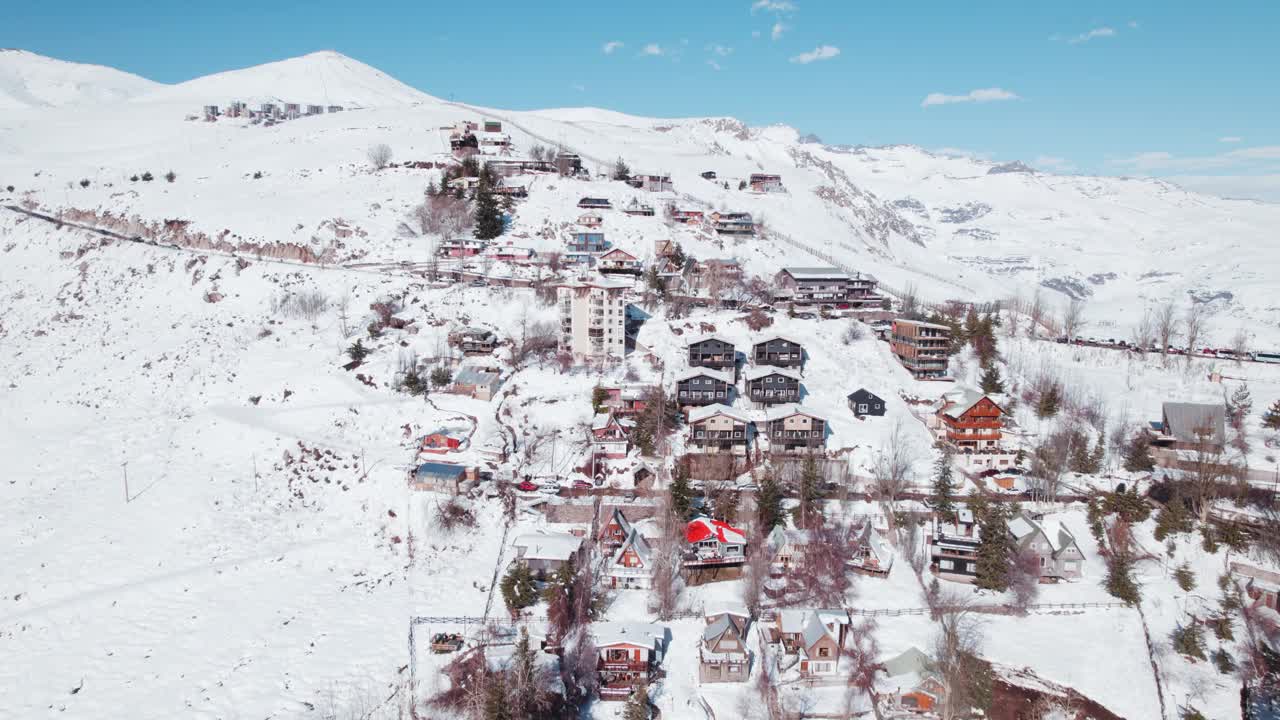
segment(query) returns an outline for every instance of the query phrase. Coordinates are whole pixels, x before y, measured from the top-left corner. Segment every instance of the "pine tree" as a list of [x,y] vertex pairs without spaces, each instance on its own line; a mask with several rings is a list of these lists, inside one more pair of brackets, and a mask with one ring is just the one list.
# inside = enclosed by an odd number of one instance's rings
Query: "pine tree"
[[517,563],[503,578],[500,584],[500,590],[507,607],[513,614],[519,610],[534,604],[537,600],[538,594],[531,571],[524,563]]
[[358,339],[356,342],[347,349],[347,354],[353,362],[362,362],[371,352],[363,345],[361,340]]
[[1179,587],[1185,592],[1190,592],[1196,586],[1195,575],[1189,563],[1184,561],[1174,572],[1175,579]]
[[1013,558],[1016,550],[1014,539],[1008,527],[1011,510],[1002,503],[983,503],[981,517],[975,517],[979,525],[980,537],[976,563],[975,584],[979,588],[1001,592],[1008,589]]
[[528,718],[536,701],[534,695],[539,689],[534,686],[537,663],[537,651],[533,649],[529,640],[527,629],[521,628],[520,636],[515,645],[510,676],[511,690],[510,696],[511,714],[514,718]]
[[953,458],[952,452],[949,446],[944,446],[941,454],[935,463],[935,469],[932,494],[931,498],[935,512],[941,517],[950,518],[954,516],[956,511],[952,466]]
[[811,455],[806,457],[802,466],[798,496],[799,503],[794,512],[798,527],[808,529],[814,527],[819,523],[822,516],[822,502],[825,495],[822,473],[815,458]]
[[684,463],[677,461],[673,479],[669,489],[672,508],[678,518],[683,521],[689,520],[692,516],[692,502],[693,494],[689,482],[689,473]]
[[758,525],[761,535],[767,535],[776,526],[783,521],[782,493],[778,483],[771,472],[767,472],[760,481],[756,500]]
[[623,720],[649,720],[650,714],[647,686],[643,681],[632,694],[628,700],[623,712]]
[[593,410],[597,414],[601,412],[608,397],[608,391],[600,385],[596,385],[592,391],[591,401]]
[[483,720],[511,720],[512,716],[508,702],[505,677],[499,673],[490,673],[485,677],[486,682],[484,695]]
[[1280,399],[1276,399],[1264,414],[1262,420],[1263,426],[1269,429],[1280,431]]
[[1043,419],[1055,416],[1059,411],[1061,404],[1061,391],[1057,382],[1050,382],[1046,388],[1042,391],[1036,406],[1036,413],[1038,417]]
[[988,395],[995,394],[1002,394],[1006,391],[1003,379],[997,366],[994,363],[987,366],[980,380],[980,386],[983,393]]
[[1246,382],[1242,382],[1233,392],[1227,403],[1227,409],[1232,427],[1239,429],[1243,424],[1248,415],[1252,412],[1252,398]]
[[1132,437],[1124,452],[1124,468],[1131,472],[1149,472],[1154,469],[1154,461],[1150,452],[1150,437],[1144,432],[1140,430]]
[[478,185],[475,203],[474,218],[475,226],[473,234],[477,239],[490,240],[500,236],[505,230],[504,219],[496,197],[486,176],[482,174]]
[[1114,552],[1108,559],[1108,569],[1106,581],[1106,587],[1109,594],[1131,605],[1136,605],[1140,600],[1140,595],[1138,587],[1131,577],[1132,559],[1125,553]]
[[620,157],[615,162],[612,175],[612,179],[616,181],[626,181],[630,179],[630,169],[626,162]]
[[450,370],[443,366],[437,366],[431,371],[430,376],[431,383],[437,387],[442,387],[449,384],[452,379],[452,374]]
[[1162,541],[1167,537],[1174,534],[1191,532],[1193,528],[1192,516],[1188,511],[1184,502],[1181,498],[1175,497],[1157,512],[1156,525],[1153,533],[1156,540]]

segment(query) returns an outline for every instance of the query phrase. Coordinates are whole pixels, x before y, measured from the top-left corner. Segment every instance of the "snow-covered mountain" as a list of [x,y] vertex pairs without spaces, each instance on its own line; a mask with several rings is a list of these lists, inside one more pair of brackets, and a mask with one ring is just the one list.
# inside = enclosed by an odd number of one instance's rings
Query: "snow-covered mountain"
[[0,111],[29,108],[56,107],[114,102],[128,99],[158,88],[158,84],[139,76],[102,66],[67,62],[16,49],[0,49]]
[[[0,172],[23,196],[49,209],[73,207],[158,219],[180,217],[200,231],[291,242],[323,242],[317,232],[339,218],[361,230],[342,244],[346,259],[420,259],[428,245],[404,241],[402,224],[433,172],[397,168],[374,174],[363,160],[369,144],[387,143],[398,160],[438,161],[447,157],[447,135],[441,128],[463,119],[502,120],[519,156],[535,144],[566,147],[581,154],[594,172],[604,172],[621,156],[638,172],[664,172],[674,177],[675,195],[648,197],[618,182],[530,179],[531,195],[516,214],[512,237],[539,250],[560,249],[558,227],[576,217],[575,200],[586,194],[694,208],[748,211],[763,221],[766,231],[755,240],[734,242],[662,223],[660,218],[610,218],[609,241],[645,256],[657,237],[675,237],[703,255],[735,255],[754,272],[765,274],[786,263],[834,263],[876,275],[889,290],[912,286],[929,299],[993,299],[1049,287],[1052,302],[1086,298],[1095,327],[1119,332],[1151,303],[1171,298],[1212,302],[1219,317],[1214,329],[1227,336],[1242,324],[1269,341],[1280,340],[1280,315],[1269,290],[1280,255],[1272,230],[1280,223],[1280,205],[1226,199],[1190,192],[1160,180],[1057,175],[969,158],[939,155],[908,145],[881,147],[829,146],[809,141],[787,126],[752,128],[732,118],[657,119],[591,108],[514,112],[447,102],[419,92],[360,62],[333,52],[320,53],[159,87],[122,102],[71,115],[55,109],[1,114]],[[363,110],[297,120],[265,128],[225,118],[215,123],[186,121],[204,105],[238,100],[346,104]],[[781,174],[787,193],[761,194],[739,190],[740,181],[756,171]],[[148,169],[157,176],[171,169],[182,178],[177,184],[137,185],[127,179]],[[718,174],[714,183],[700,177],[708,169]]]

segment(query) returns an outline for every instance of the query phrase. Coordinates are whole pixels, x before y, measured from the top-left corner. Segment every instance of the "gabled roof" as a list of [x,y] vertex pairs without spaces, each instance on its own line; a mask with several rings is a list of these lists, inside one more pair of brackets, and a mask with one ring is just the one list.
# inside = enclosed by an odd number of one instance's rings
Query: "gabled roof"
[[601,255],[602,259],[611,257],[617,254],[623,255],[632,260],[638,259],[633,255],[619,248],[615,248]]
[[631,528],[622,545],[617,549],[612,557],[611,562],[614,566],[620,564],[623,556],[628,549],[633,550],[640,559],[644,567],[651,567],[652,551],[648,543],[636,528]]
[[[626,518],[620,507],[614,507],[611,514],[609,523],[606,523],[606,527],[610,524],[616,523],[619,527],[624,535],[629,535],[632,531],[632,524]],[[605,528],[601,528],[602,534]]]
[[714,601],[707,603],[704,607],[704,616],[709,618],[714,616],[725,615],[731,615],[744,618],[750,618],[750,613],[743,603],[735,601]]
[[601,430],[607,428],[612,424],[616,424],[626,429],[626,425],[622,420],[618,418],[611,412],[596,413],[593,417],[591,430]]
[[597,647],[602,647],[621,644],[628,644],[646,647],[656,650],[660,649],[666,638],[667,628],[661,625],[646,623],[633,623],[609,622],[607,623],[592,623],[590,631]]
[[852,399],[860,394],[883,401],[881,397],[864,388],[859,388],[847,396],[848,399]]
[[1224,405],[1174,402],[1165,402],[1162,406],[1162,418],[1168,433],[1180,442],[1191,443],[1207,442],[1202,437],[1201,433],[1207,431],[1208,442],[1219,444],[1225,443],[1224,415]]
[[749,381],[765,377],[771,375],[781,375],[797,381],[801,381],[801,376],[796,372],[786,368],[764,365],[750,368],[744,374],[745,378]]
[[731,385],[736,384],[733,376],[727,371],[723,371],[712,368],[700,367],[695,367],[687,370],[676,376],[676,382],[681,382],[695,377],[704,376],[719,380]]
[[889,677],[896,677],[911,674],[916,674],[922,676],[928,674],[933,663],[932,659],[922,651],[913,646],[897,656],[883,662],[882,666]]
[[686,529],[686,541],[690,543],[696,543],[713,538],[723,544],[746,544],[745,532],[720,521],[704,517],[699,517],[689,522]]
[[801,342],[792,338],[778,334],[774,334],[766,337],[754,343],[753,347],[770,342],[780,340],[798,345],[802,345]]
[[446,463],[440,463],[430,462],[419,465],[416,469],[414,474],[416,480],[422,480],[427,478],[441,480],[454,480],[460,477],[466,472],[463,466]]
[[732,347],[733,343],[720,336],[713,334],[706,334],[690,338],[686,344],[686,347],[709,340],[716,340],[729,345]]
[[501,379],[500,373],[472,366],[464,366],[457,371],[452,380],[452,384],[457,385],[489,385]]
[[518,548],[523,547],[524,551],[520,557],[524,559],[565,561],[575,556],[581,547],[582,538],[568,533],[540,533],[527,534],[519,536],[513,541],[513,546]]
[[805,625],[801,635],[803,648],[806,650],[825,638],[834,639],[824,623],[817,613],[809,614],[808,620]]
[[709,646],[714,644],[729,628],[733,626],[728,616],[722,615],[714,621],[708,624],[704,630],[703,637],[704,642]]
[[689,414],[688,419],[689,423],[696,423],[718,415],[723,415],[743,423],[750,423],[749,417],[740,411],[722,404],[717,403],[710,405],[704,406],[693,409]]
[[778,420],[798,414],[802,414],[816,419],[825,421],[825,417],[808,408],[795,403],[788,403],[776,406],[766,411],[766,420],[771,421]]
[[[944,405],[939,412],[951,418],[956,419],[962,416],[969,410],[984,399],[990,400],[989,396],[977,390],[965,388],[947,393],[944,397]],[[992,400],[992,404],[1003,412],[1001,407]]]

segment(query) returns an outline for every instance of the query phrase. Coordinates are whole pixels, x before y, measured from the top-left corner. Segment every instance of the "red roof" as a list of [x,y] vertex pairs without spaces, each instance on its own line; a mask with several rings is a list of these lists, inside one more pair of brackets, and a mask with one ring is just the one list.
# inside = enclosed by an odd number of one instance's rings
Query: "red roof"
[[698,518],[688,523],[686,531],[686,540],[690,543],[698,543],[714,536],[721,543],[728,543],[741,544],[745,543],[745,532],[723,522],[706,518]]

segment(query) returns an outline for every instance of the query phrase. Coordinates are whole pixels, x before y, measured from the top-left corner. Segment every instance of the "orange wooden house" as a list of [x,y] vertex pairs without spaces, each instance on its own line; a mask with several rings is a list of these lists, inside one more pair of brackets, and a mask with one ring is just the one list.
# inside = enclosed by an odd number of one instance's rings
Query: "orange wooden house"
[[984,393],[967,390],[958,390],[945,395],[943,404],[937,412],[939,439],[944,440],[962,452],[976,452],[998,449],[1001,443],[1005,411]]

